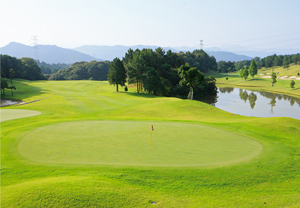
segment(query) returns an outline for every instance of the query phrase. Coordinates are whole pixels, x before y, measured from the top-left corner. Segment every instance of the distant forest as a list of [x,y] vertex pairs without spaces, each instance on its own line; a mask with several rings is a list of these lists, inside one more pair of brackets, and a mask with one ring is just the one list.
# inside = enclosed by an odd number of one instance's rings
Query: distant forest
[[[47,79],[52,80],[107,80],[107,76],[109,71],[108,65],[109,66],[111,62],[107,61],[78,62],[71,65],[62,63],[56,64],[50,64],[38,61],[31,58],[23,58],[19,59],[6,55],[1,55],[1,77],[5,78],[9,78],[9,69],[13,69],[15,71],[14,78],[19,78],[31,80],[43,80]],[[161,48],[159,48],[164,57],[164,58],[153,67],[156,64],[151,64],[148,66],[158,70],[165,64],[169,64],[171,69],[177,69],[183,64],[188,63],[192,67],[196,67],[201,72],[205,73],[209,70],[215,71],[223,73],[238,71],[245,66],[249,67],[252,60],[247,60],[235,62],[227,61],[222,61],[216,62],[215,56],[209,56],[204,50],[195,50],[192,52],[185,52],[175,53],[170,50],[166,52]],[[263,58],[255,57],[254,59],[258,68],[267,67],[281,66],[288,68],[290,64],[299,64],[300,60],[300,54],[286,55],[276,55],[276,54]],[[148,53],[157,53],[156,50],[148,49],[144,49],[141,51],[148,51]],[[153,59],[148,63],[157,61],[155,57],[149,55],[148,59]],[[127,51],[122,61],[125,62],[129,55]]]
[[102,62],[95,61],[87,62],[81,61],[83,62],[77,62],[65,69],[58,70],[56,73],[45,75],[48,79],[49,80],[107,80],[107,75],[109,70],[108,65],[111,63],[108,61],[100,61]]
[[[265,67],[283,66],[284,68],[288,68],[290,64],[298,64],[300,61],[300,54],[298,53],[299,54],[287,55],[279,55],[277,56],[276,54],[262,58],[256,57],[254,59],[256,63],[258,69]],[[217,72],[224,73],[237,71],[241,69],[245,66],[249,67],[251,63],[251,60],[245,60],[243,61],[233,62],[227,61],[229,62],[223,61],[219,61],[217,67]]]
[[10,74],[9,70],[13,68],[14,74],[14,78],[18,78],[30,80],[46,80],[45,76],[41,73],[41,69],[37,64],[32,58],[24,58],[18,59],[14,57],[12,57],[8,55],[0,55],[1,57],[1,77],[4,78],[10,78]]
[[42,61],[41,63],[39,60],[34,60],[36,61],[38,66],[41,68],[41,72],[44,74],[50,74],[55,73],[59,70],[61,69],[65,69],[69,67],[70,66],[72,65],[70,64],[61,63],[55,64],[49,64]]

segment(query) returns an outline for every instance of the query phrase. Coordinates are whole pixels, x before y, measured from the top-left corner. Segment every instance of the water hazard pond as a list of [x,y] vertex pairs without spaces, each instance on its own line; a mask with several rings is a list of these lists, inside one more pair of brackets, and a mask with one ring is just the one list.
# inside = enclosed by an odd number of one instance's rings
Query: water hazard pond
[[2,107],[18,104],[23,104],[24,102],[20,100],[12,99],[0,99],[0,106]]
[[218,108],[232,113],[246,116],[263,117],[289,117],[294,118],[300,120],[300,98],[298,98],[286,95],[267,92],[261,91],[260,92],[236,88],[218,88],[218,92],[217,96],[212,96],[199,100],[205,102],[214,106]]

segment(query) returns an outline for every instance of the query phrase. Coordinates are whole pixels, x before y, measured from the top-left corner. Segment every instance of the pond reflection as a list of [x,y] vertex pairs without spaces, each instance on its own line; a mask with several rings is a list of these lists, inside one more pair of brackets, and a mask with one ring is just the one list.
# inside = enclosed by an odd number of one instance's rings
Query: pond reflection
[[262,92],[256,92],[254,91],[236,88],[219,88],[217,96],[210,96],[209,98],[201,99],[200,101],[206,102],[216,107],[232,113],[249,116],[264,117],[290,117],[295,118],[300,120],[300,99],[292,96],[261,91]]

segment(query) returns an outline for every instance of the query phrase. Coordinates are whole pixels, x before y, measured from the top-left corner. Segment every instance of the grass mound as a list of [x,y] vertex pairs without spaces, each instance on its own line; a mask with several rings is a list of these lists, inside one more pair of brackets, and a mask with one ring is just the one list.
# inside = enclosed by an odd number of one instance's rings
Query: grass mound
[[[211,127],[200,125],[175,122],[157,122],[113,121],[82,121],[76,122],[61,123],[42,127],[30,132],[24,136],[18,147],[19,153],[24,157],[30,160],[43,163],[92,164],[124,165],[143,166],[198,166],[221,165],[242,161],[258,155],[262,151],[262,146],[257,142],[246,137]],[[151,151],[150,147],[151,127],[152,123],[156,129],[153,133]]]

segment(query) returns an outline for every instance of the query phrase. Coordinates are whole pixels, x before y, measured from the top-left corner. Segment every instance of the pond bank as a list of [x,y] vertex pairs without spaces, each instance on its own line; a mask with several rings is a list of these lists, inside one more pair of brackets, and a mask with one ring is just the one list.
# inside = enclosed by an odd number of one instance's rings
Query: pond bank
[[224,79],[226,78],[221,78],[217,79],[217,83],[216,84],[218,88],[231,87],[241,88],[249,90],[262,91],[270,92],[274,93],[283,94],[295,97],[300,98],[300,80],[295,80],[296,84],[294,89],[290,89],[290,80],[277,79],[277,81],[273,88],[269,79],[264,79],[258,78],[250,79],[247,81],[243,80],[240,78],[231,78],[230,76],[229,80]]
[[300,120],[300,98],[293,96],[286,95],[279,93],[273,93],[264,91],[252,90],[247,90],[240,88],[227,87],[223,88],[219,88],[217,96],[209,96],[199,100],[231,113],[247,116],[262,117],[287,117],[294,118]]

